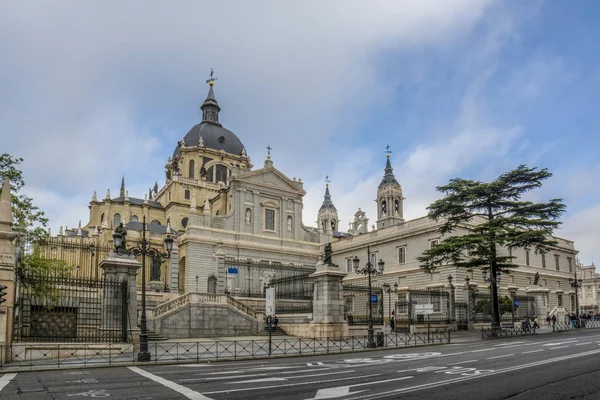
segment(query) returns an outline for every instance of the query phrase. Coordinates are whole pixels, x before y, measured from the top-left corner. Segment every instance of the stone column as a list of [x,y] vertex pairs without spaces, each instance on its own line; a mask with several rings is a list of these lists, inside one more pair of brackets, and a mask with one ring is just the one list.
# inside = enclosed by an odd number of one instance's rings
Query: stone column
[[335,264],[325,264],[320,259],[316,266],[316,272],[311,275],[314,279],[313,314],[313,319],[309,325],[309,337],[321,339],[328,338],[337,339],[348,335],[348,330],[347,324],[344,318],[343,279],[346,273]]
[[6,301],[0,304],[0,346],[4,346],[2,351],[0,351],[0,364],[11,360],[7,359],[10,353],[5,346],[12,344],[14,300],[15,262],[15,248],[12,243],[15,236],[11,226],[12,222],[11,197],[9,179],[5,178],[2,190],[2,195],[0,199],[0,284],[7,287],[4,291],[7,295],[3,297]]
[[[129,323],[127,325],[136,343],[139,339],[138,316],[137,286],[136,279],[138,271],[141,267],[141,263],[136,260],[134,256],[118,255],[111,250],[108,258],[101,262],[100,267],[104,272],[104,280],[114,282],[127,282]],[[103,327],[112,329],[120,326],[122,319],[121,308],[113,305],[114,303],[107,301],[103,303]],[[105,292],[105,298],[109,299],[112,293]]]

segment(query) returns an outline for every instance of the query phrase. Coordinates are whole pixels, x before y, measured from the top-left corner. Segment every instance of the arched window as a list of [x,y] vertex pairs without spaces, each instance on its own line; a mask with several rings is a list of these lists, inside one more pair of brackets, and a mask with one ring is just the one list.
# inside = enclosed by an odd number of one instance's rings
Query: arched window
[[381,203],[381,211],[382,215],[386,215],[387,213],[387,204],[385,200],[384,199]]
[[139,220],[137,215],[133,215],[131,218],[131,222],[138,222]]
[[186,200],[190,200],[190,192],[189,190],[185,190],[184,193],[184,197]]
[[119,225],[121,222],[121,215],[119,213],[115,213],[114,216],[114,227],[119,226]]
[[212,166],[209,168],[208,168],[206,176],[206,181],[209,182],[214,182],[214,167]]
[[395,214],[399,214],[399,200],[396,199],[394,202]]
[[331,221],[331,226],[332,232],[335,232],[336,230],[336,221],[334,220]]
[[215,171],[216,173],[215,182],[222,182],[227,183],[228,171],[227,167],[223,165],[216,165]]
[[100,217],[100,223],[102,224],[104,220],[104,213],[102,213]]
[[156,220],[152,220],[151,223],[152,224],[160,225],[160,221]]
[[194,178],[195,163],[194,160],[190,160],[189,163],[188,174],[189,172],[189,178]]
[[293,221],[292,216],[288,216],[287,219],[287,228],[290,232],[293,228]]
[[188,218],[186,217],[181,220],[181,226],[184,228],[186,228],[188,223]]

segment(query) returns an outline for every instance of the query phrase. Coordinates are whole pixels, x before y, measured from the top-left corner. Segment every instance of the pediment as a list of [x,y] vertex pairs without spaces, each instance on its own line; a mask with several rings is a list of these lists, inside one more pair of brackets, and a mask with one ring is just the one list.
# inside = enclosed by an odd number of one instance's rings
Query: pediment
[[235,176],[231,179],[241,182],[245,186],[255,186],[259,191],[261,187],[263,188],[271,188],[296,193],[303,196],[305,192],[300,185],[286,176],[275,168],[266,168]]

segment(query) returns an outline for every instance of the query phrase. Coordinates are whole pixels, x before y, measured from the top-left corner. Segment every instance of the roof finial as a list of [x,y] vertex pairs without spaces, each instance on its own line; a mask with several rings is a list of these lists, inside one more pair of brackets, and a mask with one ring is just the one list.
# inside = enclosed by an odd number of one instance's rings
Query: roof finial
[[330,182],[331,182],[329,179],[329,178],[327,174],[325,181],[327,187],[328,187]]
[[210,77],[207,81],[206,79],[206,83],[208,83],[211,87],[214,86],[214,81],[219,78],[214,78],[213,75],[214,75],[214,71],[213,68],[211,68]]
[[391,151],[390,150],[390,145],[386,145],[386,157],[388,157],[389,158],[391,153],[393,152]]
[[125,195],[125,187],[124,176],[123,174],[122,178],[120,190],[120,194],[119,195],[120,197],[124,197]]
[[270,159],[271,152],[272,148],[269,144],[266,148],[268,151],[268,157],[266,158]]

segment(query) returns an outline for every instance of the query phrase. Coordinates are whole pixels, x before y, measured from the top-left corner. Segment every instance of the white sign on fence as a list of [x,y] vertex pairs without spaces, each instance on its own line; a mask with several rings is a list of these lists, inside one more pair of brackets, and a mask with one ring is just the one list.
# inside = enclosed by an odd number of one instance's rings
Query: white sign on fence
[[433,304],[429,303],[425,304],[417,304],[413,307],[415,307],[415,314],[420,315],[429,314],[433,314],[434,310]]
[[275,315],[275,288],[273,287],[269,287],[265,289],[266,301],[265,300],[266,307],[265,312],[265,316],[271,316]]

